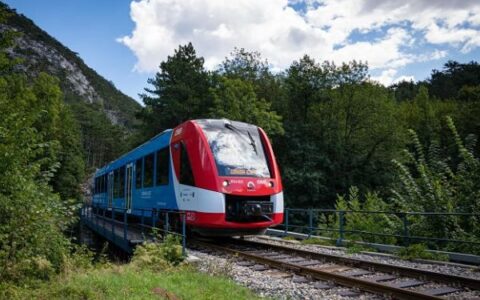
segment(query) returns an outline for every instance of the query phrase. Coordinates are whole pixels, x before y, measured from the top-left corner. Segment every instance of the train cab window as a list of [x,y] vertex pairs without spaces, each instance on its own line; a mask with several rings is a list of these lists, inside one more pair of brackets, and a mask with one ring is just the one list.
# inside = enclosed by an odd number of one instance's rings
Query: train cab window
[[123,165],[120,169],[119,176],[119,189],[118,194],[119,192],[119,198],[123,198],[125,190],[124,191],[125,183],[125,168]]
[[144,172],[143,183],[143,187],[152,187],[153,185],[153,179],[154,171],[153,173],[154,161],[154,155],[153,153],[144,157]]
[[142,164],[142,159],[138,159],[136,162],[135,171],[136,183],[135,185],[137,189],[140,189],[142,186],[142,171],[143,167]]
[[114,188],[113,192],[114,194],[114,198],[118,198],[119,196],[119,188],[120,182],[119,169],[115,169],[117,170],[114,170]]
[[169,181],[169,148],[167,147],[157,152],[156,163],[156,185],[168,185]]
[[182,142],[181,146],[180,165],[180,183],[183,184],[188,185],[195,186],[193,173],[191,167],[191,166],[186,149],[184,144]]

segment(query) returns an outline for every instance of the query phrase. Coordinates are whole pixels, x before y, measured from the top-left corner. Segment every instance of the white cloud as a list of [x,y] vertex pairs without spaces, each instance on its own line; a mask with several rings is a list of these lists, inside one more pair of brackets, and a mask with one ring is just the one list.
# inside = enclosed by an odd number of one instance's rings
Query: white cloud
[[415,79],[414,75],[406,76],[404,75],[396,77],[397,73],[397,70],[391,68],[386,70],[385,70],[378,76],[373,76],[369,79],[374,82],[378,82],[386,86],[397,83],[403,81],[414,81]]
[[[193,43],[199,55],[205,57],[207,68],[214,68],[236,47],[242,47],[250,51],[259,51],[276,70],[284,69],[304,54],[308,54],[319,61],[332,60],[338,63],[355,59],[368,62],[371,69],[382,71],[379,81],[392,83],[399,68],[415,62],[438,59],[447,56],[447,51],[427,50],[423,45],[449,45],[467,53],[480,45],[480,1],[428,0],[361,0],[357,1],[345,0],[260,0],[223,1],[219,0],[141,0],[131,2],[131,17],[137,26],[130,35],[117,39],[133,51],[137,57],[136,71],[156,72],[160,62],[166,59],[180,44]],[[289,4],[302,5],[306,8],[296,12]],[[360,35],[361,39],[353,38],[352,34]]]

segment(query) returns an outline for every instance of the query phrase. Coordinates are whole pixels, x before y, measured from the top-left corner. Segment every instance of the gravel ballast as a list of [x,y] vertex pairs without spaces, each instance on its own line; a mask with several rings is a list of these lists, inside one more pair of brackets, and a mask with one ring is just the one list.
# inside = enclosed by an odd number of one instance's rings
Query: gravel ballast
[[[226,276],[238,283],[252,290],[262,297],[277,299],[383,299],[380,296],[337,285],[331,282],[314,281],[297,275],[256,264],[248,263],[238,258],[219,252],[201,249],[189,250],[189,253],[201,259],[196,263],[200,271],[214,275]],[[290,241],[264,236],[245,238],[250,240],[280,245],[308,251],[347,257],[386,264],[395,265],[472,278],[480,280],[480,271],[479,267],[457,264],[427,263],[403,260],[395,257],[375,254],[357,253],[348,253],[345,248],[329,247],[318,245],[304,244],[294,241]],[[469,297],[480,297],[479,291],[469,291],[464,288],[463,292],[450,294],[444,297],[450,299]],[[442,284],[428,283],[422,287],[412,288],[416,290],[441,287]],[[387,275],[378,271],[358,278],[367,278],[380,275]],[[397,278],[390,283],[400,282],[406,278]]]
[[[254,271],[251,267],[241,266],[241,260],[235,259],[225,254],[213,252],[208,253],[198,250],[189,250],[189,253],[201,259],[196,263],[200,271],[213,275],[227,276],[236,282],[251,289],[259,295],[264,297],[276,299],[375,299],[383,299],[375,295],[364,293],[340,286],[336,286],[332,283],[327,282],[311,281],[304,282],[297,276],[292,275],[279,270],[271,269],[263,271]],[[332,286],[332,288],[315,288],[315,283],[320,283]],[[351,297],[340,295],[355,292],[356,294]]]
[[249,240],[291,247],[296,249],[300,249],[313,252],[335,255],[353,258],[361,260],[370,261],[392,265],[400,266],[424,270],[446,274],[467,277],[476,279],[480,279],[480,268],[476,266],[456,264],[429,263],[404,260],[393,256],[358,253],[347,253],[346,248],[334,247],[327,247],[319,245],[309,244],[303,244],[293,241],[287,241],[276,238],[261,236],[259,237],[249,237],[248,240]]

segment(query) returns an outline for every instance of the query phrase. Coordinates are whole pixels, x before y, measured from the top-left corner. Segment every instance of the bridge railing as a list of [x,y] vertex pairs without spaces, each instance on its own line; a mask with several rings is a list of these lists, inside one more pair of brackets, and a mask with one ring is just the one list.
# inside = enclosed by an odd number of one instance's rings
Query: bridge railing
[[424,243],[431,249],[465,252],[480,255],[480,228],[479,224],[480,214],[476,213],[468,213],[450,212],[446,213],[436,212],[402,212],[380,211],[365,211],[322,209],[307,209],[285,208],[284,223],[280,226],[285,232],[292,231],[303,233],[309,236],[316,235],[324,236],[336,241],[337,245],[343,244],[344,240],[407,246],[414,243]]
[[115,244],[119,246],[128,252],[132,251],[131,244],[138,244],[147,241],[158,241],[159,237],[165,239],[167,235],[172,235],[177,237],[181,240],[182,248],[182,254],[186,256],[186,213],[182,211],[160,210],[154,209],[134,208],[130,209],[94,204],[85,204],[81,209],[81,218],[83,222],[87,222],[96,231]]

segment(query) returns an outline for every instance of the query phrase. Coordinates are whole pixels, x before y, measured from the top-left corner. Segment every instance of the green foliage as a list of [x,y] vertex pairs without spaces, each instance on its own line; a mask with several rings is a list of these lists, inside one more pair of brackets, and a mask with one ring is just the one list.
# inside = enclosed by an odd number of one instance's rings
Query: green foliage
[[189,266],[184,266],[161,272],[156,272],[148,268],[141,269],[129,264],[124,265],[110,265],[71,274],[67,276],[58,277],[49,282],[19,287],[0,283],[0,299],[7,299],[104,299],[165,299],[165,292],[183,299],[233,299],[261,299],[248,289],[223,276],[213,276],[200,272]]
[[430,94],[441,99],[451,99],[457,97],[460,90],[466,86],[476,86],[480,85],[480,66],[477,62],[461,63],[454,61],[448,61],[444,66],[443,71],[433,70],[431,76],[432,77],[428,80],[429,90]]
[[[260,52],[249,52],[242,48],[235,48],[231,55],[224,60],[217,71],[220,75],[229,79],[238,79],[242,81],[251,84],[258,99],[264,99],[269,103],[273,105],[279,104],[282,100],[284,96],[284,92],[280,83],[281,79],[277,76],[273,75],[269,68],[268,60],[262,60]],[[281,107],[274,107],[275,110]]]
[[309,238],[301,240],[301,243],[307,245],[318,245],[329,246],[333,246],[335,245],[335,241],[330,239],[320,238]]
[[284,121],[285,136],[274,140],[275,148],[281,167],[286,190],[291,191],[286,197],[287,205],[295,200],[295,206],[332,207],[334,199],[338,193],[346,193],[349,187],[355,184],[363,191],[387,185],[391,179],[391,174],[386,172],[402,141],[402,135],[398,133],[400,125],[395,115],[395,103],[387,90],[380,86],[367,82],[366,65],[354,62],[340,66],[327,63],[320,65],[307,56],[294,63],[287,72],[285,88],[288,92],[288,111],[283,114]]
[[412,81],[406,81],[404,80],[389,86],[389,89],[393,91],[396,100],[400,102],[401,101],[411,100],[415,98],[418,92],[419,86],[411,80]]
[[[70,128],[70,135],[75,135],[80,134],[81,138],[84,158],[87,169],[90,170],[103,165],[117,158],[122,154],[129,150],[128,135],[122,127],[117,125],[112,125],[110,121],[100,109],[99,105],[95,104],[90,104],[80,101],[69,104],[69,108],[74,116],[78,125],[74,127]],[[75,148],[74,151],[79,148]]]
[[374,252],[376,251],[374,248],[354,243],[350,245],[349,245],[346,250],[346,253],[351,254],[355,254],[363,252]]
[[172,128],[186,120],[204,117],[208,115],[210,79],[207,72],[204,68],[204,59],[197,56],[192,44],[190,43],[184,46],[179,46],[173,56],[168,56],[167,60],[160,64],[160,72],[156,73],[155,78],[148,79],[148,83],[153,86],[144,90],[148,93],[142,95],[145,106],[139,116],[144,122],[144,131],[150,136],[160,132],[165,129]]
[[172,266],[178,266],[184,259],[182,252],[182,248],[179,238],[173,235],[167,235],[163,242],[155,243],[147,243],[137,246],[132,260],[132,264],[141,268],[149,268],[160,271],[167,269]]
[[59,114],[61,120],[58,139],[60,143],[61,147],[58,154],[58,159],[60,166],[52,180],[52,185],[55,191],[59,193],[62,199],[74,199],[81,200],[81,196],[80,185],[83,181],[85,177],[85,164],[83,148],[81,142],[81,133],[78,124],[68,106],[63,105]]
[[[404,161],[393,160],[398,172],[398,182],[392,192],[395,206],[405,211],[436,212],[475,212],[479,210],[480,206],[479,198],[480,194],[480,162],[473,152],[474,144],[477,138],[471,137],[466,144],[462,141],[451,118],[447,118],[446,122],[449,129],[452,142],[456,152],[456,157],[444,156],[440,150],[437,142],[432,142],[430,149],[426,152],[415,132],[410,130],[412,149],[404,152]],[[410,217],[412,235],[417,235],[431,237],[455,239],[464,239],[472,241],[478,241],[479,231],[476,218],[450,215],[446,216],[426,216],[416,215]],[[451,249],[460,249],[478,252],[478,247],[458,243],[447,246]]]
[[[69,244],[62,233],[73,219],[74,211],[54,193],[48,184],[58,166],[56,155],[58,151],[58,141],[50,139],[57,133],[53,124],[59,113],[59,102],[53,102],[52,106],[41,106],[35,92],[39,85],[48,90],[51,83],[42,76],[34,87],[28,86],[24,77],[17,75],[0,76],[0,113],[3,117],[0,121],[0,183],[0,259],[0,279],[17,282],[27,277],[46,279],[63,268]],[[47,122],[40,124],[40,119]]]
[[[101,76],[94,70],[87,66],[77,53],[73,52],[43,30],[34,24],[35,23],[23,15],[17,13],[13,10],[9,9],[6,4],[0,2],[0,11],[8,12],[9,16],[5,23],[9,26],[16,28],[22,34],[29,38],[42,43],[58,52],[67,60],[78,67],[95,90],[99,97],[96,100],[97,104],[101,106],[102,110],[115,112],[118,118],[120,124],[126,128],[131,129],[138,124],[134,114],[140,109],[140,106],[135,100],[119,91],[112,83]],[[57,68],[51,68],[51,62],[33,56],[34,53],[26,53],[23,64],[28,67],[29,71],[35,74],[45,72],[55,76],[61,79],[59,84],[67,102],[86,101],[80,97],[72,88],[67,78],[67,73],[61,71],[51,74],[52,70]],[[16,53],[21,53],[21,49],[16,49]]]
[[412,245],[400,249],[397,253],[398,256],[403,259],[409,260],[422,259],[435,260],[448,261],[448,256],[434,253],[432,252],[427,251],[427,247],[423,244],[412,244]]
[[210,89],[213,96],[213,104],[209,114],[213,118],[225,118],[233,120],[242,121],[260,126],[268,133],[272,135],[284,133],[281,121],[281,117],[275,112],[270,110],[271,104],[263,99],[258,99],[254,90],[253,84],[239,79],[235,79],[221,78],[217,87]]
[[[5,47],[12,45],[9,40],[11,36],[1,33],[0,42],[0,113],[0,166],[0,281],[5,282],[21,283],[25,280],[48,279],[65,269],[68,264],[71,247],[63,233],[75,219],[76,209],[69,201],[61,199],[58,194],[54,193],[51,185],[55,175],[61,165],[62,144],[63,138],[62,127],[63,121],[68,121],[66,116],[62,113],[64,109],[58,84],[58,80],[42,72],[35,78],[28,80],[26,76],[16,72],[14,66],[17,62],[8,58]],[[0,15],[3,16],[3,10],[0,6]]]
[[[388,214],[380,213],[367,213],[370,212],[382,212],[389,211],[389,206],[375,193],[367,193],[363,202],[360,198],[359,192],[356,187],[351,187],[347,198],[342,196],[338,196],[335,209],[344,211],[344,230],[349,231],[361,231],[346,234],[344,238],[356,241],[363,241],[377,243],[395,244],[396,238],[392,236],[381,236],[371,235],[367,233],[376,233],[388,235],[392,235],[397,232],[398,224],[396,217]],[[337,219],[336,228],[340,227],[339,221],[341,220]]]

